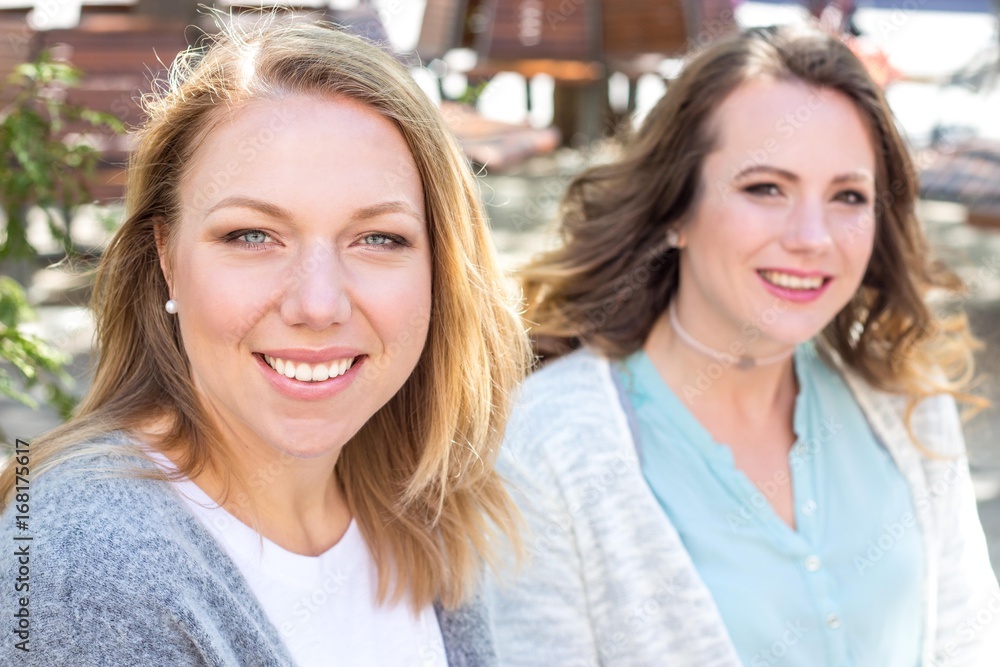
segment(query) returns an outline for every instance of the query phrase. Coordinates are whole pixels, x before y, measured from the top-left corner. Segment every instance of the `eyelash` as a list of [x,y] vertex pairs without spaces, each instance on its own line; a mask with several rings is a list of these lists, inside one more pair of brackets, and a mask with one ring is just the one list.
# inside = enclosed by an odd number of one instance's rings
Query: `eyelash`
[[[744,187],[743,191],[749,194],[759,196],[774,196],[780,193],[780,187],[773,183],[760,183]],[[853,197],[856,201],[845,201],[848,205],[855,206],[865,206],[868,202],[868,198],[860,192],[855,190],[848,190],[837,193],[836,199],[842,200],[842,197],[847,196]],[[772,188],[778,191],[777,193],[773,192]]]
[[845,201],[848,205],[863,206],[868,203],[868,198],[863,194],[857,191],[849,190],[838,194],[838,196],[851,196],[855,198],[855,201]]
[[[245,229],[235,231],[225,236],[225,241],[231,244],[235,244],[243,248],[253,251],[261,251],[265,249],[267,245],[265,242],[257,243],[239,240],[243,237],[252,234],[260,234],[269,239],[271,238],[269,234],[259,229]],[[386,247],[385,250],[377,250],[382,253],[395,246],[404,247],[410,245],[402,237],[392,234],[377,232],[372,232],[366,234],[361,237],[362,241],[374,237],[378,237],[387,239],[392,243],[362,243],[362,245],[381,248]]]
[[270,239],[270,235],[263,231],[258,229],[245,229],[232,232],[225,237],[225,241],[231,244],[235,244],[243,248],[254,251],[260,251],[266,249],[266,243],[252,243],[240,240],[244,236],[251,234],[261,234]]
[[377,232],[371,232],[373,233],[368,233],[361,237],[362,241],[374,237],[379,237],[390,240],[392,243],[361,243],[364,245],[374,247],[387,247],[392,248],[393,246],[404,247],[410,245],[402,237],[392,234]]
[[743,190],[749,194],[760,196],[773,196],[777,193],[771,191],[772,188],[776,190],[780,193],[780,189],[775,183],[757,183],[744,187]]

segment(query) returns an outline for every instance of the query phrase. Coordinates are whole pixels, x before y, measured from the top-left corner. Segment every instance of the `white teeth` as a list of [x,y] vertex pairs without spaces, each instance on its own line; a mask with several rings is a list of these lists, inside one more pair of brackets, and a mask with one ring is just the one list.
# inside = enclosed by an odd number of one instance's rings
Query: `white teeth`
[[279,373],[289,378],[304,382],[321,382],[344,374],[353,364],[355,358],[342,359],[324,363],[311,365],[304,362],[298,362],[289,361],[267,355],[263,355],[267,363]]
[[766,280],[774,285],[788,289],[799,290],[813,290],[818,289],[824,284],[824,279],[818,276],[814,277],[801,277],[773,271],[760,271],[760,275]]

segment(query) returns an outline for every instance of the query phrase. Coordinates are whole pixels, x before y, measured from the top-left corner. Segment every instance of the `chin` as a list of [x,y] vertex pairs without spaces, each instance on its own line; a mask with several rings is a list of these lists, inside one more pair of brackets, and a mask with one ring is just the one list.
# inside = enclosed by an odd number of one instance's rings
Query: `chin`
[[811,340],[821,333],[827,324],[817,326],[812,324],[808,325],[789,327],[782,327],[781,331],[768,332],[767,338],[768,338],[783,346],[797,346]]
[[310,429],[310,432],[296,435],[295,429],[289,429],[279,435],[274,433],[268,436],[267,440],[272,448],[286,457],[308,460],[328,456],[340,450],[345,443],[349,440],[349,436],[343,435],[334,429],[327,429],[322,436],[317,435],[315,429]]

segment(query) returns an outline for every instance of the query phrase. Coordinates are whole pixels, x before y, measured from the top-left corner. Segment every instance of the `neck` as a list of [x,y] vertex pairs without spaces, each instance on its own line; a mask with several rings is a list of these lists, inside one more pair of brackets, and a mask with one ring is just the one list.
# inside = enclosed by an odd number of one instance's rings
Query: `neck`
[[[287,550],[304,555],[319,555],[337,543],[347,529],[352,517],[344,493],[333,471],[340,450],[324,457],[304,459],[279,451],[263,442],[251,433],[235,433],[224,425],[219,429],[225,438],[228,458],[225,463],[216,458],[191,478],[205,493],[242,522],[257,529],[263,536]],[[234,464],[239,467],[240,486],[233,485],[234,476],[228,472]]]
[[[754,363],[740,362],[740,358],[700,343],[691,345],[690,334],[683,337],[671,323],[669,310],[658,319],[646,340],[644,350],[672,390],[690,407],[709,405],[723,405],[736,414],[752,419],[756,416],[773,414],[774,408],[793,403],[797,388],[792,357],[794,348],[754,358]],[[714,355],[704,349],[716,351]]]
[[671,302],[668,308],[667,316],[674,334],[686,345],[701,354],[729,367],[734,366],[743,370],[780,363],[791,357],[794,353],[794,346],[777,353],[764,356],[752,356],[741,351],[737,352],[717,350],[703,343],[689,333],[681,324],[677,316],[676,300]]

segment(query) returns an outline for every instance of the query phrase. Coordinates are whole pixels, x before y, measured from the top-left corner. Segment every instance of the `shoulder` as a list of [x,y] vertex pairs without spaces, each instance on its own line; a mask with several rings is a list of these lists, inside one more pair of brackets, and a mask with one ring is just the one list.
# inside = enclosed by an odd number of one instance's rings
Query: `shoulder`
[[530,376],[519,389],[516,404],[507,428],[504,441],[504,459],[517,461],[519,465],[529,469],[542,464],[561,470],[588,469],[601,464],[604,456],[616,456],[623,451],[631,451],[628,423],[611,372],[609,359],[590,349],[581,349],[551,362]]
[[148,521],[151,513],[159,513],[176,506],[165,483],[149,477],[155,474],[155,465],[136,447],[118,442],[109,442],[96,445],[90,444],[86,449],[60,461],[51,468],[40,471],[33,470],[29,462],[25,485],[30,498],[32,526],[36,532],[67,533],[67,528],[97,524],[108,526],[137,521]]
[[165,479],[155,477],[158,470],[137,446],[124,442],[108,442],[82,448],[83,452],[29,478],[23,530],[17,523],[21,509],[18,499],[0,515],[0,540],[23,547],[24,558],[0,558],[0,579],[11,581],[23,576],[23,589],[8,587],[0,597],[0,606],[30,605],[32,649],[27,665],[76,664],[245,664],[276,665],[289,663],[279,639],[238,570]]
[[542,412],[548,414],[576,406],[576,410],[606,403],[607,398],[615,393],[610,373],[610,361],[591,349],[580,349],[547,364],[529,376],[518,390],[517,410],[521,415]]
[[518,390],[516,404],[507,430],[508,440],[521,439],[531,436],[549,435],[554,431],[579,431],[590,422],[601,421],[617,404],[612,402],[616,395],[607,359],[588,349],[581,349],[551,362],[529,376]]
[[868,420],[880,435],[908,445],[919,445],[913,449],[924,456],[951,458],[965,456],[965,446],[961,420],[956,402],[953,396],[946,392],[936,392],[923,397],[918,397],[903,393],[887,391],[874,387],[853,370],[845,366],[835,358],[831,358],[830,362],[845,381]]
[[200,537],[194,523],[165,481],[149,478],[156,468],[138,449],[111,443],[107,448],[89,447],[88,452],[62,461],[50,469],[28,476],[0,517],[0,539],[28,536],[38,562],[34,592],[53,596],[84,595],[89,588],[101,586],[131,590],[146,589],[156,578],[153,573],[182,567],[183,556]]

